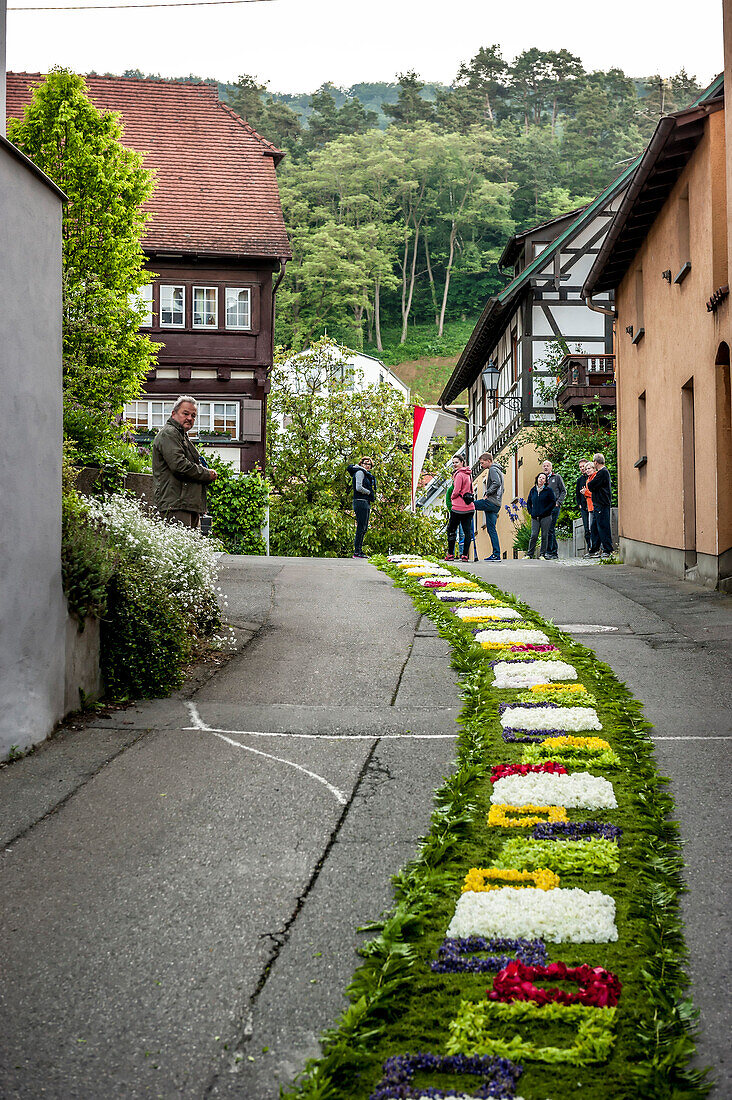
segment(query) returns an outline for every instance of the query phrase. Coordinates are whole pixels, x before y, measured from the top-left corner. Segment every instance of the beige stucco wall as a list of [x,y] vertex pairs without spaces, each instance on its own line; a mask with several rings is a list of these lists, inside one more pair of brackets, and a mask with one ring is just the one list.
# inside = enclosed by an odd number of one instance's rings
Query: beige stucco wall
[[[715,361],[721,341],[730,341],[729,298],[715,313],[707,312],[706,303],[716,289],[727,281],[727,213],[724,111],[709,116],[703,136],[617,291],[617,365],[620,534],[624,538],[680,549],[684,549],[682,453],[682,388],[693,378],[695,439],[696,549],[699,554],[720,555],[732,545],[732,525],[730,432],[724,428],[730,414],[720,397],[725,385]],[[662,272],[670,268],[674,277],[687,257],[680,255],[678,232],[678,203],[688,185],[691,271],[679,286],[662,279]],[[635,346],[624,329],[632,324],[637,332],[636,269],[642,268],[645,337]],[[646,392],[646,467],[634,469],[639,453],[639,394]]]

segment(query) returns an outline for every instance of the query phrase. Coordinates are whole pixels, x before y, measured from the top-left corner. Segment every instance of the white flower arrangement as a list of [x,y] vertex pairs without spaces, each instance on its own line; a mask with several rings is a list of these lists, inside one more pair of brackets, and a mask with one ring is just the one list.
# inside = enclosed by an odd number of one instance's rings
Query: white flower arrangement
[[[529,730],[556,729],[571,732],[602,729],[596,710],[589,707],[562,707],[522,706],[518,705],[505,708],[501,716],[502,728]],[[478,640],[482,640],[481,635],[477,635]]]
[[587,891],[577,888],[557,888],[549,891],[533,888],[516,889],[503,888],[486,892],[469,891],[461,895],[446,934],[450,938],[465,938],[471,936],[540,939],[554,943],[603,943],[617,941],[618,935],[615,920],[615,902],[612,897],[597,891]]
[[508,662],[501,662],[494,665],[494,688],[526,688],[539,684],[561,681],[576,680],[577,676],[576,668],[565,662],[544,660],[539,659],[534,661]]
[[530,805],[545,806],[551,805],[569,808],[606,809],[618,808],[612,784],[605,778],[585,772],[575,772],[570,774],[532,773],[525,775],[515,774],[499,779],[494,783],[491,798],[491,803],[518,806]]
[[517,644],[548,644],[549,640],[546,634],[539,630],[527,629],[509,629],[495,630],[487,629],[476,633],[476,642],[481,643],[496,642],[506,646]]
[[471,618],[481,618],[508,619],[521,618],[520,613],[511,608],[506,605],[495,604],[491,605],[481,605],[457,609],[455,613],[460,619]]

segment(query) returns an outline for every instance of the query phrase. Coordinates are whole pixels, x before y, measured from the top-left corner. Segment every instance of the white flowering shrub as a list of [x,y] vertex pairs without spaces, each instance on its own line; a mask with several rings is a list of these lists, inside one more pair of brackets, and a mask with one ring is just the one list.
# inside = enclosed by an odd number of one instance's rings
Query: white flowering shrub
[[216,555],[222,548],[220,544],[178,524],[169,524],[153,513],[144,511],[136,499],[119,495],[114,495],[103,499],[91,498],[88,503],[88,516],[96,527],[106,534],[112,546],[130,565],[137,564],[142,571],[150,576],[187,610],[194,612],[202,600],[216,599],[218,570]]
[[102,499],[90,499],[86,504],[87,519],[114,554],[114,570],[107,586],[106,611],[102,620],[101,641],[102,672],[107,693],[117,697],[161,696],[180,684],[184,667],[200,638],[212,636],[220,624],[216,555],[221,545],[179,525],[169,524],[142,507],[136,499],[115,495]]

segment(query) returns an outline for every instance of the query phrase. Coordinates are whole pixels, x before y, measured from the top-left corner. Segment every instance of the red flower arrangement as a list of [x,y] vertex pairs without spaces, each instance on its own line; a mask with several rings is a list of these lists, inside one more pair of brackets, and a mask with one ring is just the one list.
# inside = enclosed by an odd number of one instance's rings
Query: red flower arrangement
[[[539,1005],[554,1003],[566,1005],[579,1004],[600,1007],[615,1007],[619,1001],[622,985],[616,974],[599,967],[593,968],[586,964],[571,968],[561,961],[542,966],[528,966],[517,960],[513,960],[495,976],[492,990],[487,991],[489,999],[502,1002],[531,1001]],[[532,984],[536,978],[563,980],[578,983],[577,993],[568,992],[558,988],[544,989]]]
[[494,783],[503,778],[513,775],[527,775],[533,773],[548,773],[560,775],[567,774],[567,769],[563,765],[553,761],[549,761],[541,764],[501,764],[493,766],[490,781]]
[[431,588],[439,588],[446,587],[449,582],[442,580],[431,580],[427,579],[422,587]]
[[524,653],[538,653],[559,652],[558,647],[552,644],[518,644],[510,646],[511,652]]

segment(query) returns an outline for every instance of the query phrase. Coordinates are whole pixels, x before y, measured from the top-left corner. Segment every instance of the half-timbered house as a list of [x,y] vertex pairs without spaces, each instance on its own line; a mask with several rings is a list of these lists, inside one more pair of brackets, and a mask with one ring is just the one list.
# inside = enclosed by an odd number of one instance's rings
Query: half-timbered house
[[[177,394],[188,393],[199,400],[198,431],[202,440],[244,472],[265,459],[266,394],[272,365],[275,292],[291,254],[283,218],[275,171],[283,154],[220,101],[215,85],[90,76],[86,80],[89,97],[99,110],[120,113],[125,145],[145,154],[145,165],[156,173],[156,189],[146,207],[151,215],[142,240],[152,280],[144,295],[147,314],[142,330],[160,344],[157,366],[148,377],[143,395],[124,409],[126,417],[143,440],[165,423]],[[42,75],[10,72],[7,79],[7,110],[10,117],[20,117]]]
[[[587,207],[544,223],[510,238],[501,259],[501,266],[513,268],[513,279],[498,295],[489,299],[441,396],[440,404],[452,402],[463,389],[469,390],[467,460],[473,470],[477,493],[483,492],[478,456],[491,451],[506,473],[504,504],[528,495],[541,461],[531,445],[516,446],[521,428],[554,419],[554,390],[557,376],[556,346],[583,356],[590,376],[581,380],[570,372],[564,380],[563,397],[565,401],[585,383],[609,396],[613,378],[612,292],[597,296],[590,309],[580,291],[635,168],[635,161]],[[504,510],[497,526],[504,556],[511,553],[514,532]],[[478,549],[482,557],[491,553],[482,512],[478,519]]]

